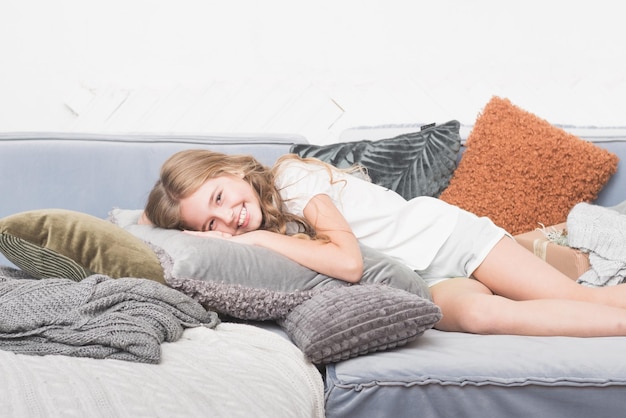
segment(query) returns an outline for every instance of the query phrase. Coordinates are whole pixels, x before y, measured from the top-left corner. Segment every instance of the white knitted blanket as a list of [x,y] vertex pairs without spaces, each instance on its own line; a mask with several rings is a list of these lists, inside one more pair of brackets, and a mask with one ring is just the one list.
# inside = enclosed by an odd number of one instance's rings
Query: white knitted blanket
[[596,287],[619,284],[626,281],[626,207],[624,203],[611,208],[585,203],[578,203],[570,212],[567,219],[568,241],[569,246],[589,253],[590,269],[578,278],[578,282],[588,286]]
[[206,310],[196,301],[180,292],[156,282],[145,279],[128,278],[114,279],[104,275],[93,275],[79,282],[61,278],[38,280],[30,279],[18,270],[0,266],[0,349],[22,354],[42,355],[53,354],[83,357],[108,358],[147,363],[159,363],[162,342],[178,340],[186,327],[205,326],[213,328],[219,323],[218,314]]

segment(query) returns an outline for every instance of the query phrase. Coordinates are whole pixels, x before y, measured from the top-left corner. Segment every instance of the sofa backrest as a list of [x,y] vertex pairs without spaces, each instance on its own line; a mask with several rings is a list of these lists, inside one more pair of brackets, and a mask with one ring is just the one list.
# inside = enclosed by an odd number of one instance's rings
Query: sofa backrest
[[[0,218],[27,210],[54,208],[72,209],[105,219],[112,208],[135,209],[143,207],[149,192],[157,178],[160,167],[169,156],[180,150],[194,148],[205,148],[226,153],[252,154],[265,164],[270,165],[280,156],[288,152],[293,144],[308,143],[304,137],[297,135],[207,135],[203,136],[185,135],[118,135],[27,133],[0,133]],[[626,200],[626,137],[596,136],[588,139],[618,155],[620,159],[618,170],[601,192],[595,203],[605,206],[613,206]],[[0,264],[6,264],[4,257],[0,256]]]
[[[626,128],[618,127],[604,128],[590,127],[558,126],[567,132],[607,150],[617,155],[620,160],[617,171],[601,191],[594,203],[604,206],[614,206],[626,200]],[[398,124],[374,126],[364,126],[347,129],[341,133],[339,141],[377,140],[394,137],[401,134],[419,131],[420,127],[426,124],[420,123],[415,124]],[[470,125],[460,125],[460,135],[463,145],[474,127]],[[458,158],[459,162],[466,147],[462,146]]]
[[592,141],[597,145],[610,151],[618,156],[619,160],[617,172],[610,178],[608,182],[600,192],[594,203],[603,206],[614,206],[622,202],[626,201],[626,138],[609,138],[607,139],[597,139]]
[[54,208],[71,209],[104,218],[113,207],[130,209],[142,208],[149,192],[157,178],[160,167],[169,156],[180,150],[194,148],[205,148],[227,153],[253,154],[264,164],[271,165],[281,155],[286,154],[293,143],[306,143],[306,138],[296,135],[169,136],[163,135],[118,135],[17,133],[0,135],[0,217],[28,210]]

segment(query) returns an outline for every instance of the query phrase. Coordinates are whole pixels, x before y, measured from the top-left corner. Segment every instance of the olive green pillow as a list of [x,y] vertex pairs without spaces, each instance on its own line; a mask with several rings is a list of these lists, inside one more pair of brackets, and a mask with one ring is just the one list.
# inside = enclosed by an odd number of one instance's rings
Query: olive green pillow
[[0,219],[0,250],[8,260],[24,271],[37,278],[63,277],[78,281],[92,274],[103,274],[114,278],[129,277],[145,278],[165,283],[163,270],[156,254],[148,244],[118,226],[107,221],[87,214],[63,209],[43,209],[18,213]]

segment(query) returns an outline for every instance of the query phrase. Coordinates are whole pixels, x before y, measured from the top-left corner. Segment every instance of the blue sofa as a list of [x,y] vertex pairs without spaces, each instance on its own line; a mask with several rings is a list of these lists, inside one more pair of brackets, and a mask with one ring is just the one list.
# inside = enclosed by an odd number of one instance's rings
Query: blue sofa
[[[556,417],[622,416],[626,392],[626,337],[592,338],[488,336],[443,332],[432,329],[402,348],[357,357],[320,368],[325,384],[325,413],[327,417]],[[26,210],[49,208],[66,208],[105,218],[113,207],[141,209],[164,159],[178,150],[201,147],[229,153],[251,153],[267,164],[271,164],[294,144],[308,142],[299,135],[230,135],[208,136],[144,135],[110,135],[47,133],[0,133],[0,218]],[[590,135],[589,139],[618,155],[621,161],[617,171],[596,202],[609,207],[626,200],[626,137],[614,138]],[[257,325],[277,332],[275,325],[262,323]],[[0,387],[0,392],[7,393],[10,388]]]

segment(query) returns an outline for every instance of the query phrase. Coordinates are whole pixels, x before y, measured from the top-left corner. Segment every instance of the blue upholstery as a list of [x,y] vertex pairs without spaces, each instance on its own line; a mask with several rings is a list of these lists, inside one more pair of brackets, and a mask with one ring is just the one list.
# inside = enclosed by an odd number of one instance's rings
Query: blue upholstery
[[[54,208],[70,209],[105,218],[113,207],[128,209],[138,209],[143,208],[149,192],[157,179],[160,167],[169,156],[178,151],[191,148],[206,148],[227,153],[253,153],[263,164],[272,165],[278,157],[288,152],[293,144],[306,143],[306,138],[296,135],[241,135],[189,136],[64,134],[52,133],[0,133],[0,218],[27,210]],[[10,264],[1,254],[0,264]]]

